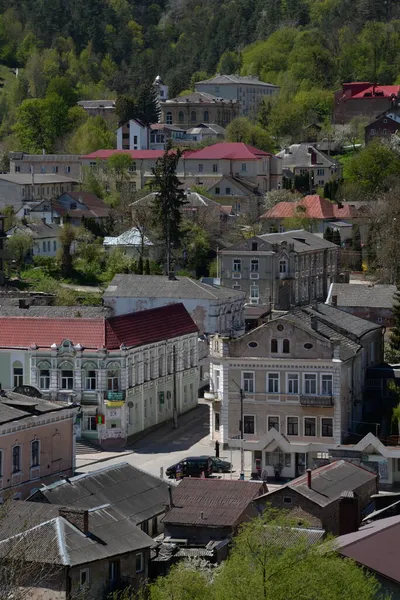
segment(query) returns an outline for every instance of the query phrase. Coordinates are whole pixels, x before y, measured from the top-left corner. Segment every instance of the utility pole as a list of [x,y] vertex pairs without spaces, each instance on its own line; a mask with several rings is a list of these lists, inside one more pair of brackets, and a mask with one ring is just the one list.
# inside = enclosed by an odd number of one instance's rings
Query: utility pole
[[244,395],[242,387],[240,388],[240,456],[241,462],[240,479],[244,481],[244,450],[243,446],[244,434],[244,429],[243,406]]
[[176,351],[176,347],[174,344],[172,348],[173,358],[173,428],[177,430],[178,424],[177,401],[177,395],[176,376],[177,368]]

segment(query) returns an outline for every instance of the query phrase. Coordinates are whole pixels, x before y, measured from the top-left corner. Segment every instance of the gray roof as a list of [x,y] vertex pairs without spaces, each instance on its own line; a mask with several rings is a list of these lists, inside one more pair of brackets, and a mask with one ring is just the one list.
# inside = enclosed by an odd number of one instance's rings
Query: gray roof
[[[184,210],[192,207],[196,208],[201,207],[218,207],[221,205],[219,203],[213,200],[206,197],[199,193],[194,191],[186,190],[184,199],[186,203],[184,204],[183,209]],[[137,206],[152,205],[157,195],[156,191],[149,194],[133,202],[130,206],[134,207]]]
[[169,500],[168,484],[164,481],[126,463],[119,464],[103,468],[95,471],[69,478],[68,481],[59,481],[42,488],[32,496],[32,499],[60,505],[82,508],[94,508],[109,503],[120,516],[129,518],[131,522],[137,524],[163,513]]
[[332,296],[337,296],[337,306],[350,307],[383,308],[393,309],[394,296],[397,290],[396,285],[374,285],[333,283],[330,288],[327,300],[327,304],[332,304]]
[[[328,156],[313,146],[312,144],[303,143],[301,144],[293,144],[279,152],[276,156],[282,159],[282,164],[283,168],[288,169],[296,167],[296,168],[319,167],[325,168],[336,167],[339,163],[333,158]],[[316,153],[316,163],[311,163],[311,153],[308,151],[310,147]]]
[[239,102],[236,100],[225,100],[213,95],[203,92],[199,92],[195,91],[193,93],[181,96],[178,96],[172,99],[167,100],[161,103],[162,105],[175,104],[175,103],[182,104],[190,103],[207,104],[211,104],[225,102]]
[[[103,243],[104,246],[129,246],[140,247],[142,243],[142,237],[140,232],[138,228],[134,227],[124,232],[121,235],[113,237],[105,237]],[[143,246],[153,246],[154,244],[145,236],[143,236]]]
[[[43,184],[52,184],[65,183],[78,182],[70,177],[53,174],[34,174],[34,183],[38,185]],[[19,173],[13,174],[10,173],[6,174],[0,174],[0,181],[5,181],[13,183],[20,185],[32,185],[32,175],[28,173],[28,174]]]
[[56,319],[61,318],[74,318],[78,317],[88,319],[98,319],[100,316],[105,318],[111,316],[111,311],[108,307],[98,306],[48,306],[32,305],[25,309],[18,306],[13,306],[9,304],[3,304],[3,299],[0,297],[0,317],[7,316],[37,317],[52,318]]
[[218,74],[214,77],[209,79],[196,82],[195,85],[200,84],[213,84],[217,85],[232,84],[247,84],[255,86],[262,86],[271,87],[279,89],[278,86],[268,83],[259,80],[258,78],[250,76],[244,76],[230,75]]
[[196,134],[205,133],[208,131],[210,131],[218,135],[225,135],[225,130],[222,126],[215,124],[214,124],[201,123],[191,128],[186,131],[187,134]]
[[288,488],[303,496],[322,507],[326,506],[340,498],[343,492],[351,491],[355,492],[363,485],[377,478],[376,474],[352,463],[342,460],[338,460],[313,470],[311,474],[311,488],[308,487],[307,482],[308,474],[303,475],[293,480],[287,484],[273,491],[263,495],[256,499],[268,502],[273,495],[281,492],[283,488]]
[[149,275],[119,274],[115,276],[108,287],[105,291],[103,298],[113,297],[154,298],[163,298],[176,299],[181,301],[185,299],[206,299],[211,300],[238,299],[245,296],[243,292],[234,290],[229,288],[212,286],[192,279],[188,277],[178,277],[174,280],[169,280],[166,276]]
[[300,230],[292,230],[287,232],[266,234],[259,236],[263,240],[272,244],[280,244],[285,241],[289,243],[294,243],[294,252],[308,252],[312,250],[317,250],[329,248],[337,248],[337,246],[331,242],[328,241],[317,235],[302,229]]
[[[48,162],[70,162],[74,161],[79,162],[80,160],[80,155],[72,154],[29,154],[21,152],[10,152],[9,156],[11,160],[23,160],[30,163],[33,162],[45,163]],[[35,178],[36,180],[36,173]]]
[[0,397],[0,424],[4,424],[13,421],[22,419],[33,415],[35,416],[51,412],[67,409],[71,409],[71,406],[64,403],[56,403],[40,398],[32,397],[10,391],[6,391],[2,390]]
[[117,102],[113,99],[110,99],[106,100],[82,100],[77,102],[78,105],[83,107],[84,108],[115,108],[115,103]]
[[12,235],[20,232],[32,236],[33,239],[53,238],[57,238],[62,230],[62,228],[60,225],[53,223],[46,223],[39,221],[40,222],[28,223],[25,226],[21,223],[16,225],[6,232],[8,236]]
[[120,515],[109,505],[97,507],[89,512],[89,529],[86,535],[64,517],[59,515],[60,506],[51,506],[30,502],[11,502],[2,517],[0,556],[18,556],[20,561],[22,555],[25,561],[38,562],[63,566],[74,566],[148,548],[155,544],[153,540],[127,518]]

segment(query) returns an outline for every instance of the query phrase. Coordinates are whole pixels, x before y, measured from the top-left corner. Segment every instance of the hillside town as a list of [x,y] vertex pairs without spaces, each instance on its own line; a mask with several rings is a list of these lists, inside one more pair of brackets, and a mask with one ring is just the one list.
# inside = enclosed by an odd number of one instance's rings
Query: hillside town
[[85,12],[79,3],[55,1],[51,19],[41,0],[0,3],[0,595],[3,600],[339,600],[400,600],[400,319],[400,12],[394,1],[346,4],[296,0],[290,8],[279,1],[189,1],[89,0]]

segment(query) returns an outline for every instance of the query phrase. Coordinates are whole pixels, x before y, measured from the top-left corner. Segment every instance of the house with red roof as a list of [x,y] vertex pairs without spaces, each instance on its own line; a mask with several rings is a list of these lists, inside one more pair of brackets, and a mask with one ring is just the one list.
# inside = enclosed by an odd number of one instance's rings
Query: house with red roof
[[122,445],[144,430],[176,417],[197,405],[198,389],[198,328],[182,303],[172,303],[166,306],[113,317],[107,307],[5,306],[0,308],[0,384],[3,389],[10,390],[25,384],[37,388],[43,397],[52,401],[80,402],[81,407],[79,436],[91,439],[105,447]]
[[79,191],[77,192],[64,192],[54,200],[44,200],[40,202],[24,205],[21,210],[16,213],[16,217],[27,217],[29,214],[29,219],[33,221],[43,221],[48,224],[55,224],[62,225],[67,221],[75,226],[80,226],[84,220],[90,219],[100,224],[110,215],[110,207],[94,194],[90,192]]
[[371,121],[384,112],[394,108],[397,104],[400,96],[400,85],[384,85],[374,84],[370,82],[351,82],[342,84],[342,89],[335,92],[334,97],[334,124],[344,124],[348,122],[353,118],[357,116],[367,116]]
[[309,195],[296,202],[280,202],[261,215],[260,220],[264,225],[266,232],[284,232],[287,228],[287,219],[299,218],[300,219],[309,219],[309,228],[312,233],[324,233],[328,227],[339,230],[343,241],[352,237],[352,225],[360,219],[360,216],[357,209],[351,205],[347,204],[340,205],[318,195]]

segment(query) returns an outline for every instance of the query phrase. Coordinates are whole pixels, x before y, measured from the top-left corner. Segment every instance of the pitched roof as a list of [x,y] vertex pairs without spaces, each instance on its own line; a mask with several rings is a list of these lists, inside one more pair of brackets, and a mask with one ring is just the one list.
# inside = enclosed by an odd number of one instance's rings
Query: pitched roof
[[90,509],[107,504],[111,505],[115,512],[122,517],[129,518],[131,522],[138,524],[164,512],[165,504],[169,503],[169,485],[164,481],[127,463],[120,463],[86,473],[42,487],[31,498],[32,500],[73,507]]
[[199,331],[197,327],[182,303],[177,303],[161,307],[137,312],[110,318],[103,316],[96,316],[92,318],[80,317],[53,318],[49,317],[6,317],[0,316],[0,348],[28,348],[34,345],[48,348],[54,343],[58,345],[64,340],[69,340],[75,345],[79,343],[85,349],[97,349],[105,347],[110,350],[117,349],[123,344],[128,347],[139,346],[177,337]]
[[258,482],[231,480],[184,478],[173,491],[173,507],[168,511],[163,519],[164,524],[172,524],[217,527],[232,527],[240,522],[240,518],[249,505],[260,493],[262,485]]
[[3,424],[29,417],[66,409],[71,409],[71,407],[65,404],[51,402],[45,399],[27,396],[26,395],[10,391],[5,391],[3,390],[0,396],[0,424]]
[[400,90],[400,85],[372,85],[356,93],[351,96],[352,99],[360,99],[383,98],[381,97],[389,98],[394,96],[396,97]]
[[[34,173],[34,180],[35,184],[47,184],[70,183],[77,183],[78,180],[65,176],[54,174],[38,174]],[[22,185],[32,185],[32,175],[29,173],[9,173],[5,174],[0,174],[0,181],[6,181],[17,184]]]
[[350,284],[332,283],[330,287],[328,297],[326,303],[332,305],[332,297],[336,296],[337,307],[354,307],[381,308],[392,309],[395,295],[397,290],[396,285],[358,285]]
[[[298,207],[302,207],[306,209],[304,213],[304,217],[312,219],[337,219],[356,218],[358,214],[357,210],[349,204],[345,204],[341,206],[317,195],[309,195],[296,202],[280,202],[263,214],[259,219],[281,219],[296,216]],[[303,215],[303,210],[301,214]]]
[[180,300],[189,299],[207,299],[211,301],[215,300],[230,299],[241,298],[244,292],[239,292],[230,288],[209,285],[192,279],[188,277],[178,277],[173,281],[164,276],[152,275],[154,276],[127,274],[120,274],[115,276],[105,291],[103,298],[122,297],[164,298]]
[[[32,304],[27,308],[20,308],[17,299],[17,304],[5,303],[5,298],[0,298],[0,317],[10,316],[33,317],[45,317],[53,319],[76,318],[83,318],[90,319],[109,316],[112,312],[110,308],[102,306],[66,306],[38,305]],[[33,299],[27,299],[27,303],[35,301]]]
[[261,81],[258,78],[250,76],[244,76],[230,75],[218,74],[214,77],[209,79],[196,82],[195,85],[200,84],[214,84],[219,85],[236,83],[234,84],[248,84],[254,86],[262,86],[273,87],[279,89],[279,87],[275,85]]
[[284,242],[293,244],[295,252],[307,252],[313,250],[335,248],[337,249],[337,246],[331,242],[317,235],[304,230],[290,230],[290,231],[279,233],[264,234],[257,237],[270,244],[280,244]]
[[203,92],[194,91],[196,92],[175,97],[173,99],[169,99],[161,103],[163,106],[164,104],[167,109],[167,105],[177,103],[182,104],[191,103],[208,104],[212,104],[224,102],[228,103],[232,102],[235,103],[239,102],[235,99],[235,100],[220,99],[222,98]]
[[[99,217],[108,216],[111,210],[109,206],[105,204],[102,200],[92,193],[83,191],[77,192],[66,192],[61,195],[67,195],[88,208],[92,212],[95,217]],[[61,204],[56,199],[56,204],[59,205]],[[74,214],[74,211],[71,213]]]
[[[185,204],[182,208],[183,210],[192,208],[205,207],[220,207],[219,203],[215,201],[204,196],[198,192],[187,190],[185,192]],[[135,206],[152,205],[157,195],[157,192],[153,192],[141,198],[130,204],[130,206],[135,207]]]
[[130,156],[134,159],[142,159],[155,160],[162,157],[164,154],[164,150],[128,150],[106,149],[102,149],[80,157],[81,159],[86,160],[106,160],[115,154],[126,154]]
[[108,504],[90,511],[88,517],[89,530],[87,534],[83,533],[65,517],[59,515],[59,510],[63,507],[45,505],[34,502],[11,502],[2,516],[2,526],[0,534],[0,556],[17,556],[29,562],[37,562],[56,565],[71,566],[83,564],[151,547],[154,543],[152,539],[133,523],[129,518],[122,516]]
[[372,522],[362,527],[356,532],[337,537],[334,542],[336,548],[341,555],[352,559],[361,565],[384,577],[400,583],[400,573],[399,569],[400,549],[398,542],[400,534],[400,516],[394,516]]
[[[283,168],[306,168],[308,167],[323,168],[339,167],[339,163],[334,159],[310,144],[304,143],[300,144],[293,144],[277,153],[276,156],[282,159],[282,164]],[[312,159],[314,153],[315,159],[313,163]]]
[[24,226],[21,222],[7,231],[7,235],[12,235],[19,232],[29,235],[34,239],[53,238],[57,238],[63,228],[59,225],[54,223],[44,223],[42,221],[38,222],[28,223]]
[[311,474],[311,489],[307,484],[308,474],[303,475],[295,479],[278,489],[261,496],[256,500],[261,500],[268,502],[269,498],[286,487],[293,490],[322,507],[326,506],[340,498],[341,494],[346,491],[352,491],[356,492],[359,487],[373,480],[377,480],[377,475],[359,466],[344,460],[338,460],[313,470]]
[[124,232],[118,236],[112,237],[105,237],[103,243],[104,246],[129,246],[140,247],[143,242],[143,246],[153,246],[154,244],[145,236],[143,236],[143,240],[139,229],[136,227],[132,227],[132,228]]
[[197,150],[185,152],[184,159],[196,159],[235,160],[258,160],[263,157],[272,155],[270,153],[263,151],[242,142],[222,142]]

